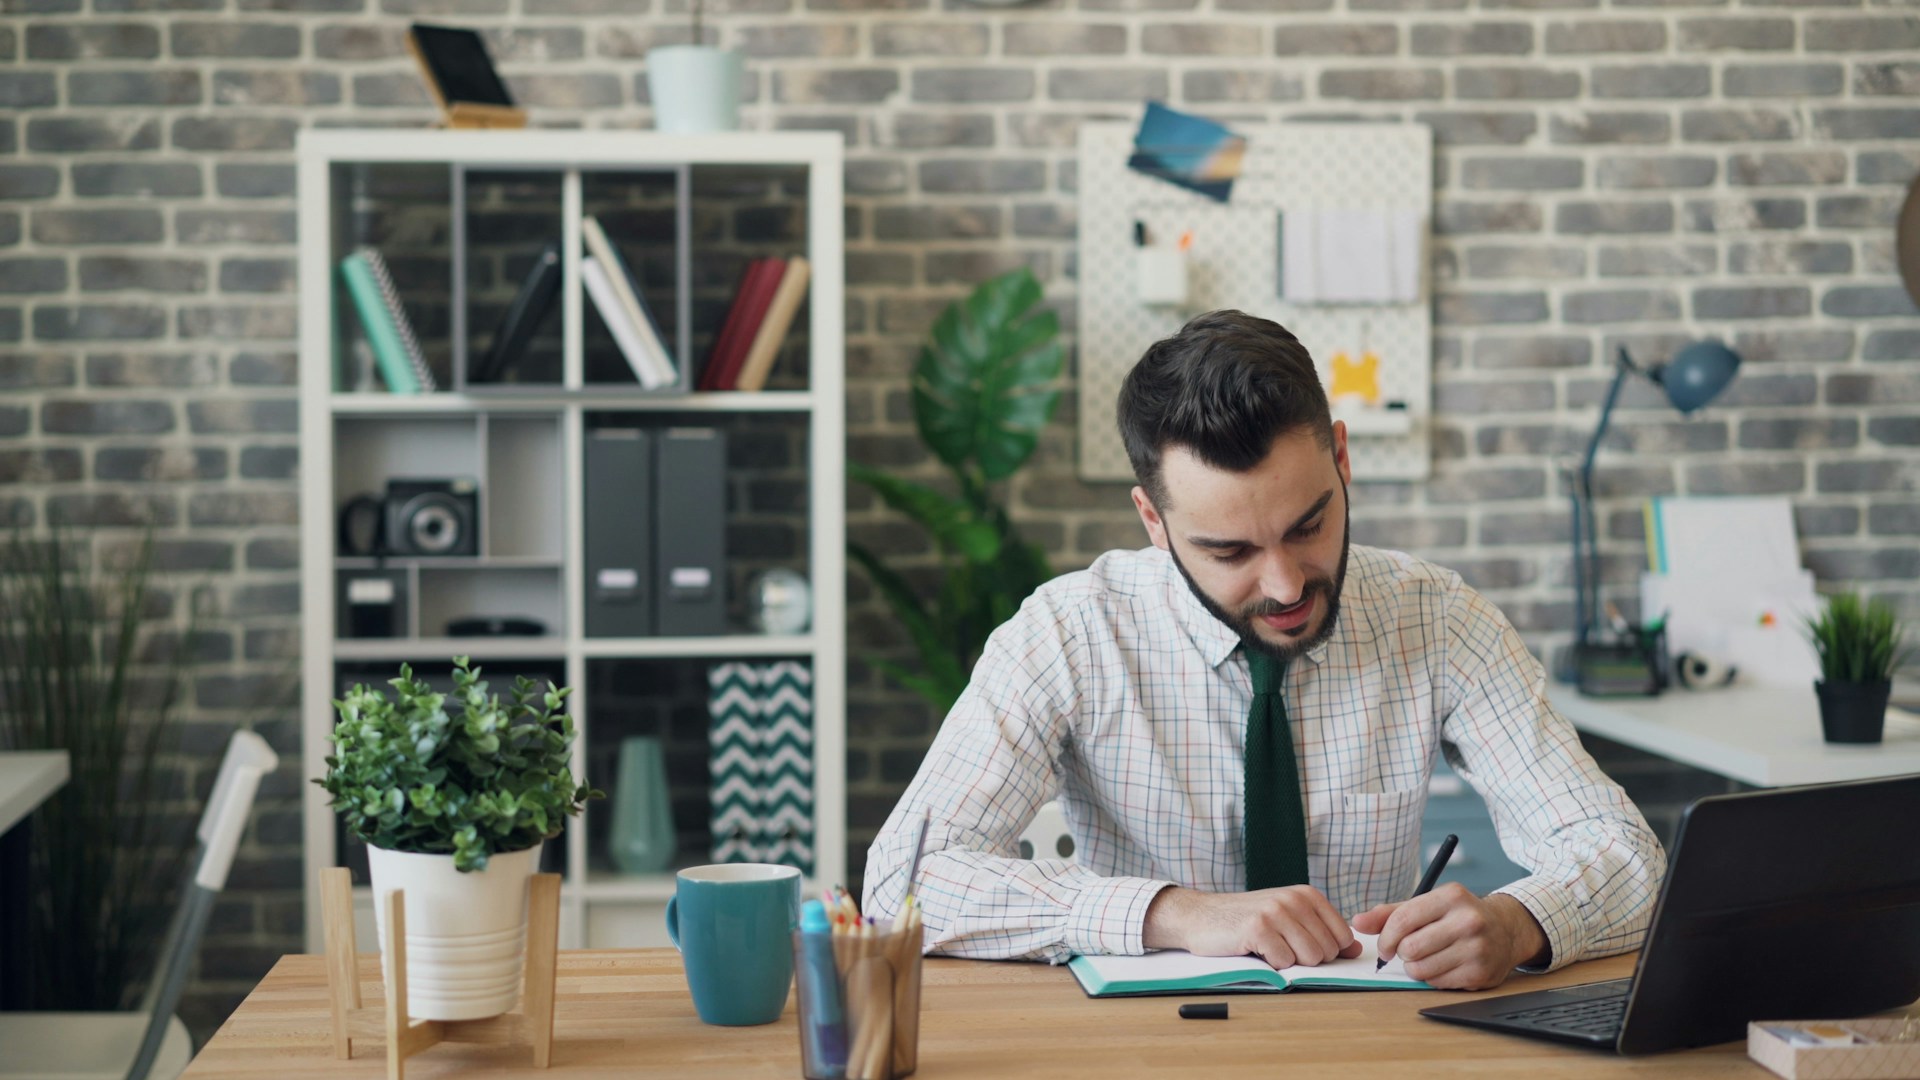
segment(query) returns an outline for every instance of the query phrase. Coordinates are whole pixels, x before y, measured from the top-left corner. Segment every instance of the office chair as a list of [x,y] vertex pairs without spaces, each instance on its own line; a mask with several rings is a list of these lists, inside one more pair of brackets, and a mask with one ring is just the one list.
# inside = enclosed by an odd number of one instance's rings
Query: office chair
[[1024,859],[1059,858],[1072,860],[1075,849],[1075,842],[1068,828],[1064,814],[1057,801],[1049,801],[1038,809],[1033,820],[1021,834],[1019,840],[1020,857]]
[[0,1012],[0,1080],[172,1080],[184,1071],[192,1056],[191,1037],[174,1013],[217,894],[223,888],[261,779],[277,767],[279,758],[259,735],[243,731],[234,733],[196,832],[200,851],[157,959],[156,970],[139,1010],[127,1012]]

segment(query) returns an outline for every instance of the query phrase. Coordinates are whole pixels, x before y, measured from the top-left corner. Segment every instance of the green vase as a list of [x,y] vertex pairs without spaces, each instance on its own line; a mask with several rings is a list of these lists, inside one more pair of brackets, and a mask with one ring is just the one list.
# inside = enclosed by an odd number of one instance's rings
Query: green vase
[[613,823],[609,843],[609,857],[621,871],[631,874],[658,874],[671,866],[677,848],[662,743],[656,737],[630,737],[621,741],[618,777],[614,794]]

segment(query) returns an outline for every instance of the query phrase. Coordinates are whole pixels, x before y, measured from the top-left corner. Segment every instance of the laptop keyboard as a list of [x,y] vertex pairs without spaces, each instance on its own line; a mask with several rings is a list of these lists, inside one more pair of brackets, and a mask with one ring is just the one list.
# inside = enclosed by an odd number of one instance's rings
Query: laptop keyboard
[[1625,992],[1612,996],[1566,1002],[1499,1015],[1501,1019],[1588,1037],[1616,1035],[1622,1026],[1628,998]]

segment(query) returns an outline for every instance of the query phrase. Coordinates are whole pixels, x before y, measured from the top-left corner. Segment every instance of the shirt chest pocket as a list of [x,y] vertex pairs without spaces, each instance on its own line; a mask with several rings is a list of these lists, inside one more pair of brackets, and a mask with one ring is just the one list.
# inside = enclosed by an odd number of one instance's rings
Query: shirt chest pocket
[[1422,817],[1427,794],[1425,786],[1384,792],[1336,793],[1309,799],[1309,852],[1321,864],[1330,892],[1371,899],[1386,895],[1398,877],[1415,874]]

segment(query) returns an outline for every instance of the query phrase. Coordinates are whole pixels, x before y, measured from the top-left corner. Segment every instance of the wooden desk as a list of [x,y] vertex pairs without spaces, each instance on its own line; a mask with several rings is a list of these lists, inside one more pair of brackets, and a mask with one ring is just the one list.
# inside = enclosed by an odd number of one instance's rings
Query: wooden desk
[[[1228,995],[1233,1018],[1225,1022],[1180,1020],[1175,1007],[1186,998],[1088,999],[1064,966],[934,959],[925,965],[919,1077],[1133,1077],[1323,1075],[1393,1078],[1441,1073],[1538,1078],[1647,1074],[1672,1077],[1770,1076],[1745,1057],[1744,1043],[1634,1059],[1426,1021],[1416,1010],[1466,996],[1435,992],[1297,992],[1274,995]],[[549,1071],[533,1069],[529,1047],[436,1046],[409,1060],[408,1077],[450,1077],[490,1066],[484,1075],[559,1080],[570,1077],[798,1077],[799,1049],[792,1007],[775,1024],[746,1028],[708,1027],[694,1013],[677,952],[651,949],[561,953],[553,1065]],[[269,1076],[277,1080],[382,1076],[385,1062],[377,1044],[358,1051],[350,1063],[332,1057],[326,985],[321,956],[284,956],[200,1053],[184,1076],[190,1080]],[[1542,976],[1516,978],[1499,993],[1630,975],[1632,957],[1614,957]],[[369,1004],[379,999],[375,957],[360,958]]]

